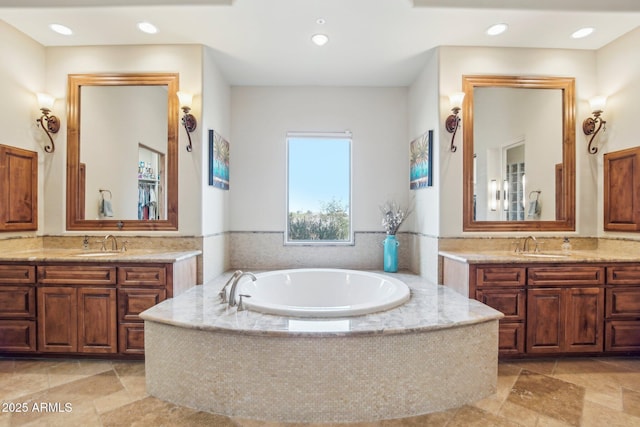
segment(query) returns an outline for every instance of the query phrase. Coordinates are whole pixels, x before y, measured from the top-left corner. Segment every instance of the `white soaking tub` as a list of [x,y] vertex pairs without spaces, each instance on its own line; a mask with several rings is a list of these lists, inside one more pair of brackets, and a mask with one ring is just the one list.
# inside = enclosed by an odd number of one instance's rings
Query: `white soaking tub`
[[372,272],[341,269],[308,268],[302,269],[280,270],[256,274],[257,281],[253,281],[250,277],[244,276],[238,284],[237,294],[250,295],[250,298],[243,297],[243,303],[249,310],[278,315],[301,317],[334,317],[357,316],[391,309],[403,304],[411,298],[408,286],[400,280],[389,276]]

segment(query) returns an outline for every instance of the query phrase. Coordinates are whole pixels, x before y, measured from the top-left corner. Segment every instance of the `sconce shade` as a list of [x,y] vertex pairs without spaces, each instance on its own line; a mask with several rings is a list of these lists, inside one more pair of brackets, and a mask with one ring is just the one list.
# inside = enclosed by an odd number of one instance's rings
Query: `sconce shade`
[[465,92],[458,92],[451,94],[449,97],[450,102],[450,106],[452,110],[460,110],[462,107],[462,103],[465,96]]
[[592,112],[603,112],[605,108],[607,99],[607,97],[603,96],[595,96],[589,100]]
[[38,105],[41,110],[45,109],[49,111],[53,110],[54,101],[55,103],[55,98],[52,96],[48,94],[44,93],[37,93],[36,95],[37,97]]
[[181,91],[177,91],[177,95],[179,99],[179,103],[181,108],[185,108],[185,107],[190,109],[192,107],[193,95],[189,93]]
[[498,206],[499,196],[499,192],[498,187],[497,180],[493,179],[490,181],[489,190],[489,206],[491,211],[496,211]]

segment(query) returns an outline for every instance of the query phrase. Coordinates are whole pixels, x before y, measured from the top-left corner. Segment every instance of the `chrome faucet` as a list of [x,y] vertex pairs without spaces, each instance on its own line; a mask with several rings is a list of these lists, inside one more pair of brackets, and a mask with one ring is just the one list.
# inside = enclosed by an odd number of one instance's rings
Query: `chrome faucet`
[[257,280],[256,276],[252,273],[248,272],[241,272],[233,281],[230,291],[229,296],[228,306],[233,307],[237,305],[236,290],[238,283],[243,276],[250,276],[251,280],[255,282]]
[[241,270],[236,270],[231,277],[230,277],[221,290],[218,295],[221,299],[222,303],[227,303],[228,301],[226,290],[229,285],[237,278],[237,276],[243,273]]
[[117,251],[118,247],[117,241],[115,236],[113,235],[107,234],[109,235],[106,235],[102,242],[102,246],[101,250],[106,252],[106,244],[107,242],[111,237],[112,241],[112,245],[111,250],[113,251]]
[[[522,252],[529,252],[529,241],[531,240],[535,242],[536,242],[536,238],[534,236],[530,235],[531,236],[526,237],[523,243],[522,250]],[[536,245],[537,247],[537,244]]]

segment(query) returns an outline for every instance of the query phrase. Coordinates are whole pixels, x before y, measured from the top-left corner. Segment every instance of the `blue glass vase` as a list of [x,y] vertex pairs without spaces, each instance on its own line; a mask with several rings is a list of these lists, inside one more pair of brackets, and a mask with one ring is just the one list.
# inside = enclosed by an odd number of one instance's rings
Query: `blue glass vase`
[[398,249],[399,243],[397,240],[395,235],[387,235],[383,243],[384,253],[383,257],[384,271],[387,272],[398,272]]

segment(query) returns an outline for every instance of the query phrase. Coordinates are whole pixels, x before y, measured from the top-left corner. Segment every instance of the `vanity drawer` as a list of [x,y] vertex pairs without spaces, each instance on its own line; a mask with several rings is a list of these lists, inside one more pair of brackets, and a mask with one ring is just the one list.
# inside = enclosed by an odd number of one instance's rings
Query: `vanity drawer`
[[164,266],[127,266],[118,268],[118,284],[126,286],[160,286],[164,287],[166,284],[167,268]]
[[0,285],[0,318],[26,318],[35,317],[36,313],[35,294],[35,286],[4,286]]
[[29,265],[0,265],[0,283],[7,284],[33,284],[36,280],[36,267]]
[[36,352],[36,322],[33,320],[0,320],[0,352],[6,351],[9,352]]
[[116,267],[106,266],[61,265],[54,266],[39,266],[37,270],[38,276],[38,282],[42,284],[58,284],[105,285],[116,285]]
[[476,288],[501,286],[502,287],[522,287],[525,285],[526,277],[526,268],[514,267],[478,267],[476,270]]
[[605,351],[615,352],[617,351],[624,352],[633,351],[635,352],[640,351],[640,320],[631,321],[615,320],[607,320],[605,328]]
[[119,328],[119,352],[123,354],[142,355],[144,354],[144,323],[122,323]]
[[559,286],[588,285],[593,286],[604,285],[605,274],[604,273],[604,267],[590,266],[556,266],[552,267],[530,267],[528,270],[528,286]]
[[611,266],[607,267],[607,284],[624,285],[636,285],[640,286],[640,266],[623,265],[625,266]]
[[166,289],[144,288],[140,289],[130,288],[118,290],[118,302],[119,320],[122,322],[141,322],[139,314],[149,308],[161,302],[166,299]]
[[607,318],[627,317],[636,317],[640,320],[640,287],[615,287],[606,289],[606,310],[605,314]]
[[504,320],[525,320],[526,300],[526,291],[523,289],[485,289],[476,291],[476,300],[480,301],[485,304],[501,312],[505,315]]

